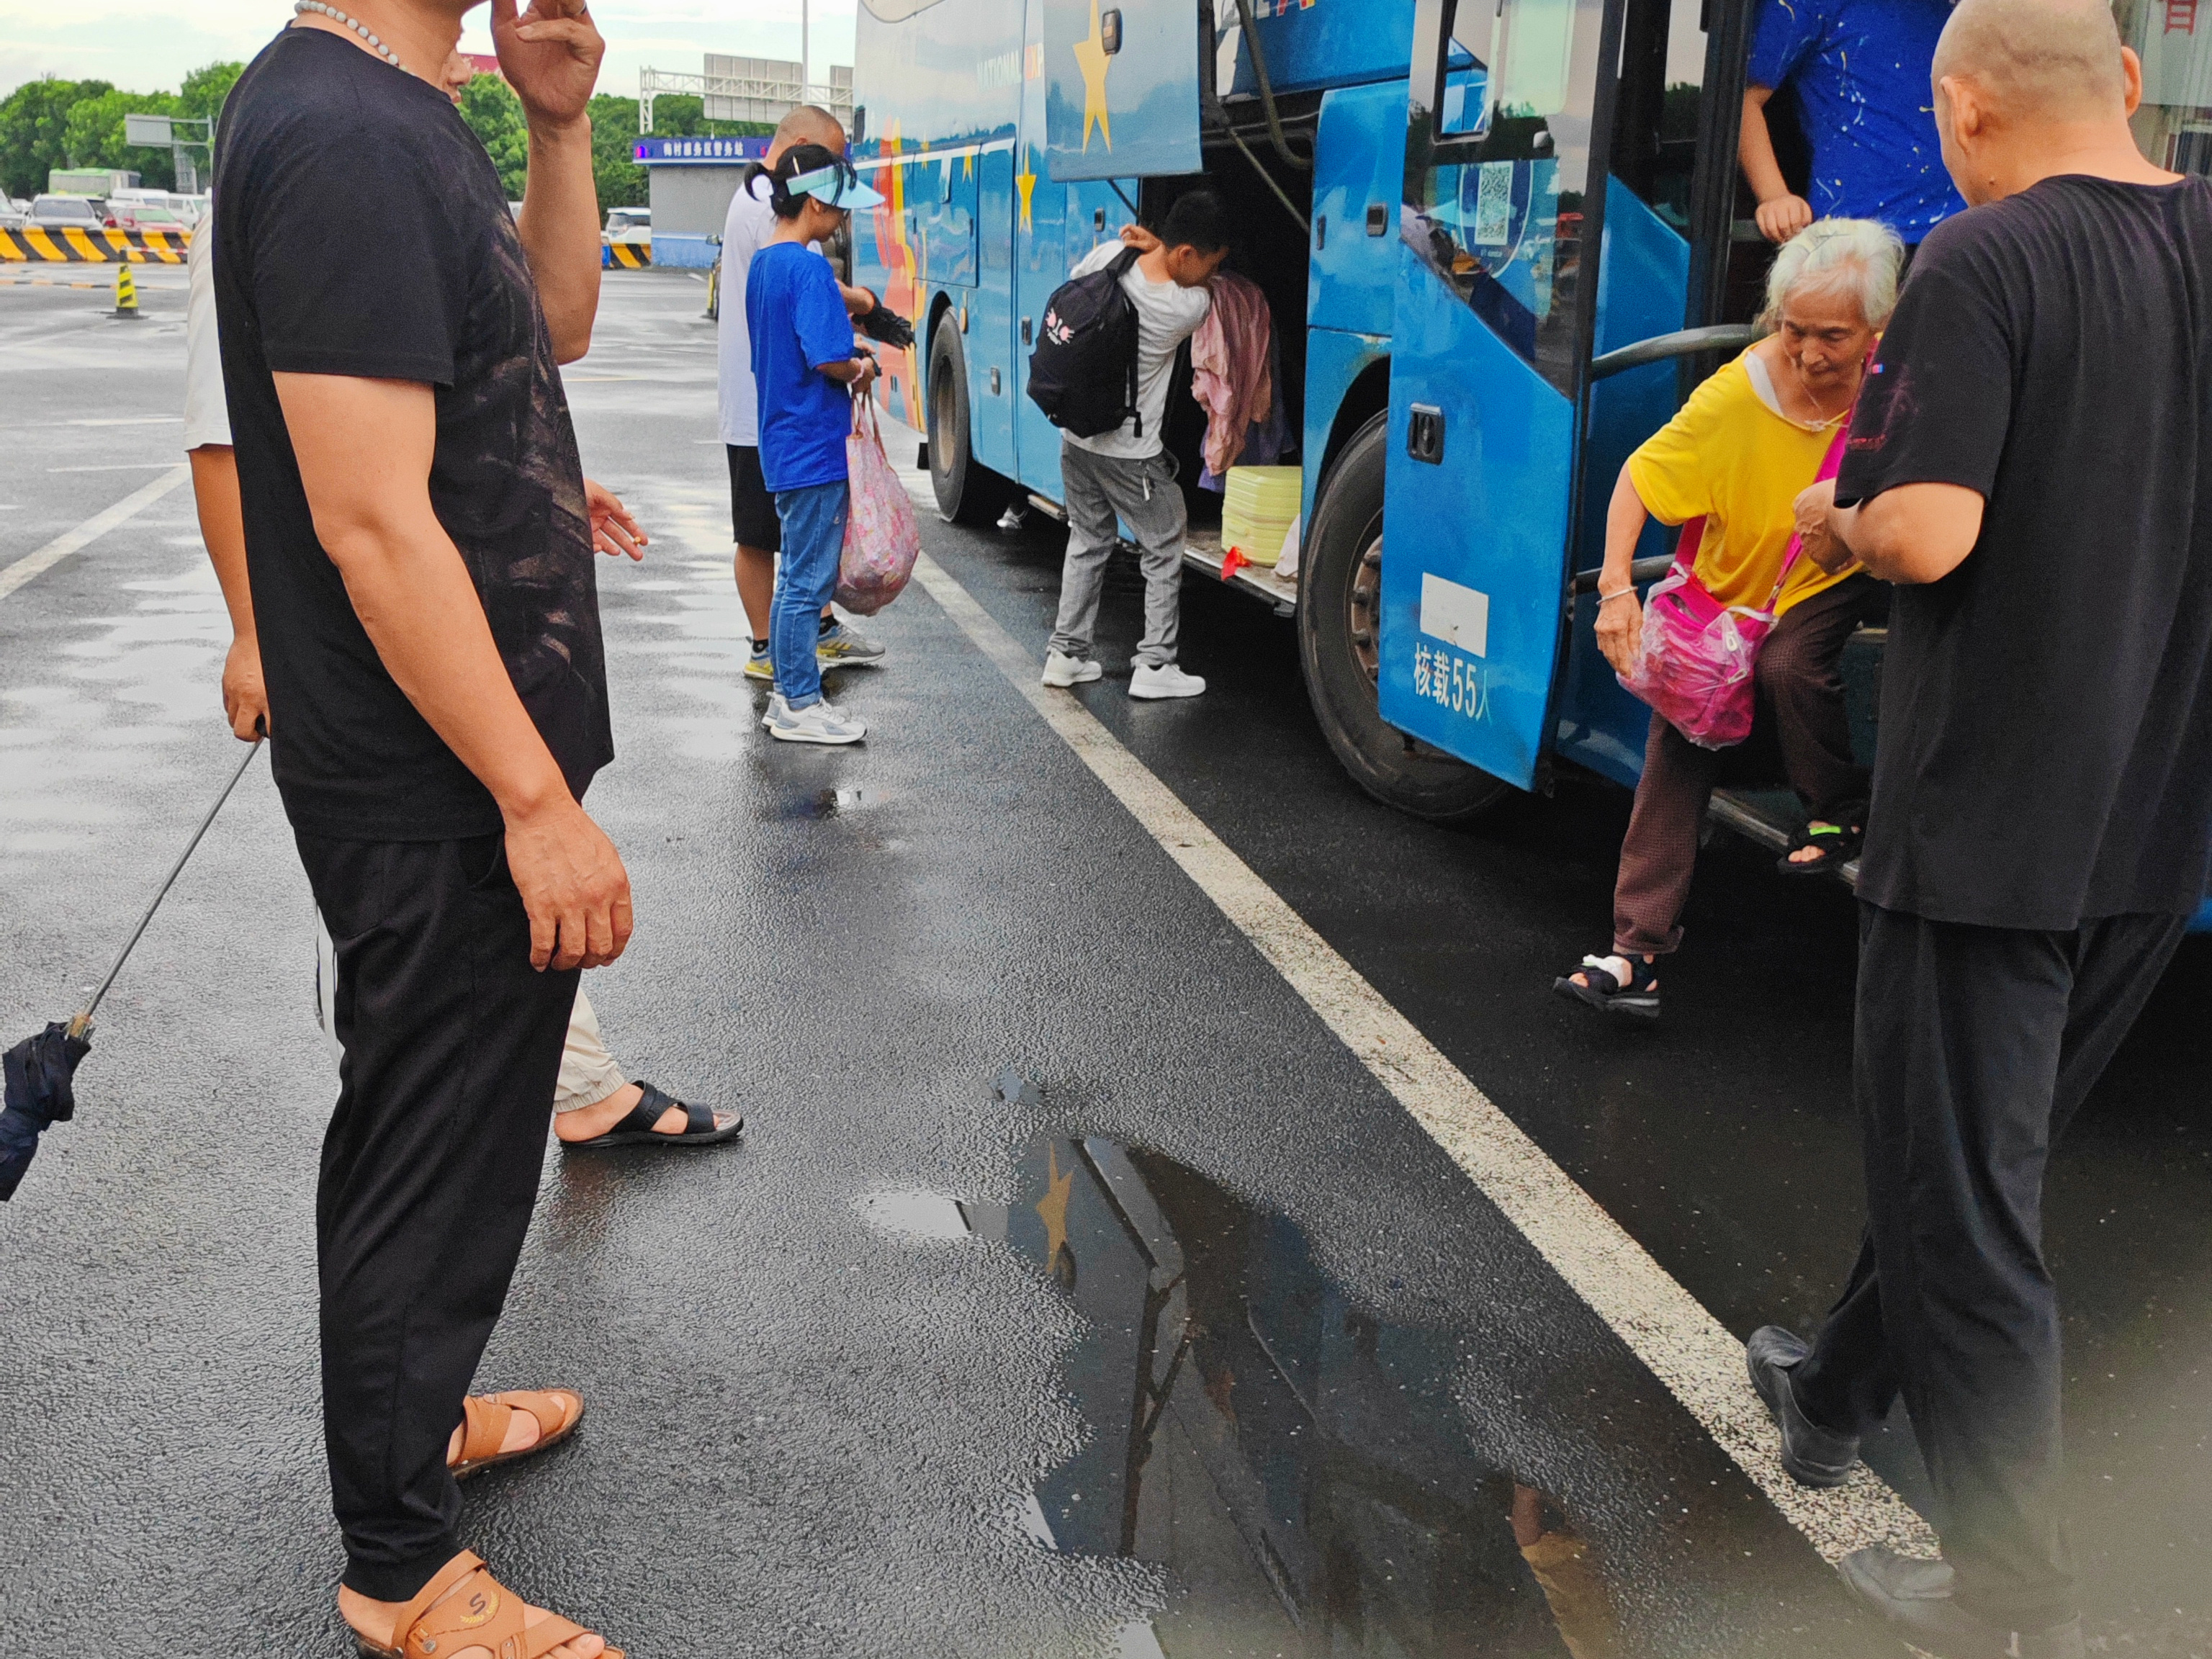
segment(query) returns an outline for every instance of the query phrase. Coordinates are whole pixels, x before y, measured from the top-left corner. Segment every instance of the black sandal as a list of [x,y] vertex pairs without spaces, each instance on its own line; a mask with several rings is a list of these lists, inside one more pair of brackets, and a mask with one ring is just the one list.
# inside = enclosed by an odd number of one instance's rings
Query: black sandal
[[[713,1109],[672,1098],[647,1080],[637,1079],[637,1086],[643,1091],[639,1103],[606,1133],[581,1141],[562,1143],[571,1148],[596,1149],[629,1145],[653,1144],[667,1146],[701,1146],[726,1142],[741,1133],[745,1124],[742,1115],[733,1115],[729,1122],[718,1124]],[[686,1128],[675,1135],[659,1133],[654,1126],[671,1106],[681,1109],[686,1114]]]
[[[1856,856],[1863,842],[1863,826],[1824,823],[1802,828],[1792,836],[1790,852],[1778,860],[1777,871],[1786,876],[1823,875],[1838,868]],[[1796,860],[1790,854],[1812,848],[1820,855],[1812,860]]]
[[[1576,969],[1554,980],[1554,991],[1603,1012],[1655,1020],[1661,1012],[1655,960],[1631,955],[1620,957],[1630,969],[1630,978],[1624,983],[1610,965],[1610,957],[1586,956]],[[1583,974],[1591,983],[1577,983],[1572,975],[1577,972]]]

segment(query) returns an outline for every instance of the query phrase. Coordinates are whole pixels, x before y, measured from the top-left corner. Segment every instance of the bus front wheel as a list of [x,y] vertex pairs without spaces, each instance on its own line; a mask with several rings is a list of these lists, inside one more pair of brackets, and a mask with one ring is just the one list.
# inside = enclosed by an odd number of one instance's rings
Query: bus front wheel
[[933,332],[928,358],[927,459],[932,483],[939,514],[946,521],[974,527],[995,524],[1010,496],[1004,480],[975,461],[972,453],[969,384],[958,328],[949,314]]
[[1382,720],[1378,709],[1380,599],[1388,416],[1380,412],[1353,434],[1322,483],[1302,548],[1298,633],[1304,678],[1316,720],[1340,762],[1365,791],[1386,804],[1426,820],[1448,823],[1470,821],[1515,792],[1510,784],[1400,732]]

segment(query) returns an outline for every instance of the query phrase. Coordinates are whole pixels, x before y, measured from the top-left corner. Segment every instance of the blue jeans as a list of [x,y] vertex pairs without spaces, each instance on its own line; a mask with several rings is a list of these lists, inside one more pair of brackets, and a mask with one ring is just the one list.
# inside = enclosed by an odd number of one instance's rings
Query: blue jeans
[[821,629],[821,614],[835,590],[848,510],[848,482],[839,481],[776,492],[775,501],[782,533],[782,546],[771,607],[770,647],[775,687],[793,711],[800,710],[821,701],[821,678],[817,648]]

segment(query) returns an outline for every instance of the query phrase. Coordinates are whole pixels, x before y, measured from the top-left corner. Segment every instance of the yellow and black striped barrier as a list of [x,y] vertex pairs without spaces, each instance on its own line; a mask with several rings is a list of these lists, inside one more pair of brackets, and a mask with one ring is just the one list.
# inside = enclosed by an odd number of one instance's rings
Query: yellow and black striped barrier
[[33,227],[17,229],[0,229],[0,262],[111,262],[183,264],[189,245],[190,233],[89,228],[71,225],[52,228]]
[[641,245],[627,242],[603,243],[604,255],[603,266],[638,269],[648,267],[651,264],[650,244]]

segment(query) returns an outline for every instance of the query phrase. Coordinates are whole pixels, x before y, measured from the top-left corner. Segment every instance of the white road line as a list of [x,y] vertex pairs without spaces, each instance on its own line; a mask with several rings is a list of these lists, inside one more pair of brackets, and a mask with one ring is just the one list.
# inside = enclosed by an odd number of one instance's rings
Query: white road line
[[176,464],[165,474],[34,551],[0,569],[0,601],[66,557],[138,514],[186,480],[191,474],[188,464]]
[[1913,1554],[1936,1554],[1935,1534],[1890,1487],[1863,1466],[1844,1486],[1824,1492],[1799,1486],[1779,1465],[1774,1427],[1747,1379],[1741,1344],[1086,709],[1072,694],[1042,686],[1039,659],[1019,646],[956,580],[925,554],[915,573],[925,589],[1161,846],[1565,1281],[1668,1389],[1816,1549],[1830,1561],[1868,1544],[1887,1543]]

